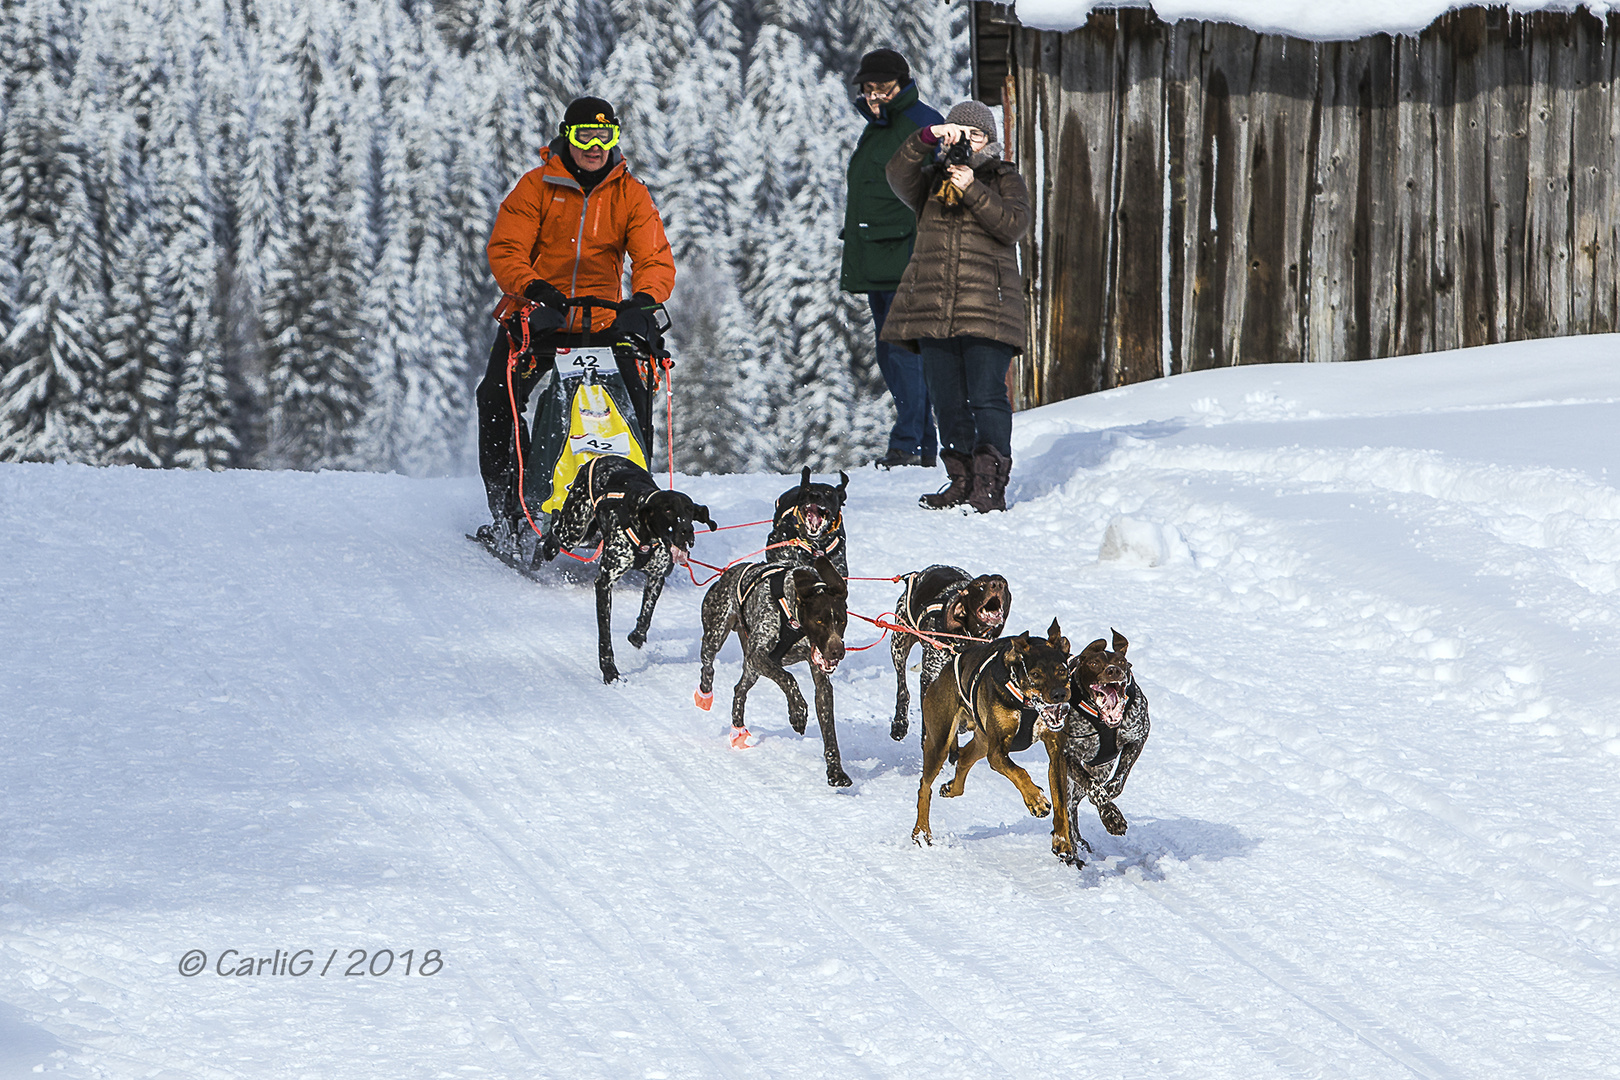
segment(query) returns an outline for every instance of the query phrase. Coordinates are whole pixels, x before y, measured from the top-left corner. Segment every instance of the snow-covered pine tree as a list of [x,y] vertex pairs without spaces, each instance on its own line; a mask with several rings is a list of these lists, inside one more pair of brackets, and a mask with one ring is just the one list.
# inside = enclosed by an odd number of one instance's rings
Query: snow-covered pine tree
[[[844,197],[844,170],[855,136],[848,126],[827,123],[848,105],[839,75],[818,73],[798,38],[779,27],[765,26],[756,40],[748,74],[745,111],[756,126],[759,155],[753,164],[752,215],[740,228],[737,255],[741,292],[738,314],[730,319],[728,342],[735,363],[744,371],[735,396],[743,408],[768,408],[762,446],[749,446],[751,463],[789,473],[806,464],[818,469],[850,465],[867,458],[874,450],[872,424],[863,421],[863,405],[875,401],[875,393],[857,384],[856,373],[872,345],[859,324],[855,299],[837,290],[838,234]],[[755,373],[743,367],[753,356],[763,361]]]
[[161,187],[157,199],[162,242],[165,309],[161,321],[166,345],[174,365],[174,403],[171,426],[171,461],[184,468],[222,469],[231,465],[237,441],[233,429],[230,390],[225,370],[222,327],[221,252],[217,240],[219,211],[206,169],[200,135],[211,127],[208,104],[199,77],[182,51],[170,88],[155,113],[154,130],[159,134]]
[[945,113],[951,105],[967,98],[970,92],[971,60],[969,53],[969,29],[970,5],[949,0],[917,0],[896,5],[894,23],[900,50],[907,56],[922,99]]
[[619,32],[617,42],[599,81],[592,81],[591,92],[608,100],[614,107],[621,124],[620,147],[632,172],[658,195],[685,179],[670,169],[674,121],[667,107],[666,92],[682,59],[690,54],[696,34],[691,0],[613,0],[612,7]]
[[304,113],[297,118],[291,171],[284,189],[281,236],[270,241],[277,262],[267,267],[263,314],[266,327],[268,443],[265,463],[277,467],[311,469],[346,466],[353,448],[354,426],[362,411],[365,377],[360,357],[361,285],[349,230],[353,194],[345,174],[344,119],[338,80],[330,77],[329,34],[313,8],[301,8],[293,25],[289,51]]
[[14,35],[13,81],[0,151],[0,196],[17,254],[14,317],[0,343],[0,460],[96,460],[96,424],[104,365],[99,336],[106,311],[95,203],[88,184],[96,169],[79,134],[79,114],[69,90],[77,49],[59,6],[47,0],[27,0],[17,13]]

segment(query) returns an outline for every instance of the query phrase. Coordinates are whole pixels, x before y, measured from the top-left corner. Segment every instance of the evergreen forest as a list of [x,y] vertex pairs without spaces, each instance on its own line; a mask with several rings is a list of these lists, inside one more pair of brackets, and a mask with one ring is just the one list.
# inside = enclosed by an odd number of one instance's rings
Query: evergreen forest
[[823,470],[860,464],[883,452],[893,411],[875,366],[866,298],[838,291],[845,166],[861,129],[848,80],[862,52],[889,46],[907,54],[924,99],[944,111],[968,86],[966,4],[936,0],[0,0],[0,459],[195,468],[357,469],[437,476],[475,471],[473,390],[487,362],[498,295],[483,252],[498,203],[553,135],[567,101],[586,92],[612,100],[623,123],[622,147],[633,172],[651,187],[676,255],[679,281],[672,302],[677,467],[690,472]]

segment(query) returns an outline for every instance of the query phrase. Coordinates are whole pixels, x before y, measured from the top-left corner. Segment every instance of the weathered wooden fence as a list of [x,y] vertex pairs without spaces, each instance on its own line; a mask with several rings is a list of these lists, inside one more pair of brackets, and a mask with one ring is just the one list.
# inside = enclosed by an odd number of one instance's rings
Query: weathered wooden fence
[[1368,359],[1519,339],[1620,330],[1620,89],[1616,86],[1618,16],[1473,8],[1446,15],[1417,36],[1380,35],[1346,42],[1313,42],[1207,22],[1164,23],[1146,9],[1097,10],[1080,29],[1061,34],[1013,27],[1016,159],[1037,203],[1036,226],[1023,253],[1032,340],[1013,377],[1019,408],[1172,373],[1245,363]]

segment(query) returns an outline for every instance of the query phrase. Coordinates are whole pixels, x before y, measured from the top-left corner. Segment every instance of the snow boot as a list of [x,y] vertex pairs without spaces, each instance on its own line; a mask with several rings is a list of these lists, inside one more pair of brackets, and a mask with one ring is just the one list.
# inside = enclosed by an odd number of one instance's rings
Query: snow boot
[[976,448],[972,461],[973,483],[969,501],[975,510],[980,513],[1006,510],[1005,491],[1010,475],[1012,459],[992,446],[982,445]]
[[935,493],[921,496],[918,503],[928,509],[945,509],[969,502],[974,483],[973,460],[966,455],[944,449],[941,454],[949,481],[947,485]]

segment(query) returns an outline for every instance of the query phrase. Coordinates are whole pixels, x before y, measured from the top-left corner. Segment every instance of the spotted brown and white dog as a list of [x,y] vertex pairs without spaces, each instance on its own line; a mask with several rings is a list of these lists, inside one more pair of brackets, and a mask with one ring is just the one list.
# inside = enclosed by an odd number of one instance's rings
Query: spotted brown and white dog
[[891,656],[897,676],[897,700],[890,736],[897,741],[904,739],[909,727],[909,692],[905,671],[911,648],[920,641],[923,646],[919,691],[919,701],[950,658],[969,643],[962,636],[989,641],[999,636],[1010,614],[1011,594],[1006,578],[996,573],[971,577],[959,567],[937,564],[902,576],[903,588],[895,607],[896,624],[918,632],[894,631],[891,640]]
[[744,723],[747,694],[761,675],[776,683],[787,697],[790,724],[798,735],[806,730],[808,708],[788,665],[808,661],[815,690],[816,714],[822,738],[828,784],[839,788],[852,782],[842,767],[835,729],[833,691],[830,676],[843,658],[847,616],[847,582],[827,556],[820,555],[812,568],[773,564],[746,563],[729,568],[710,587],[703,600],[700,688],[693,697],[698,706],[708,711],[713,701],[714,660],[729,635],[735,630],[743,650],[743,671],[734,691],[731,714],[734,746],[743,746],[748,733]]
[[645,583],[639,617],[627,640],[639,650],[645,643],[653,612],[674,562],[684,562],[694,542],[694,520],[708,525],[711,532],[717,528],[706,507],[679,492],[660,490],[647,470],[622,456],[606,455],[592,458],[575,478],[540,550],[541,558],[551,562],[562,549],[580,546],[599,534],[603,539],[596,589],[599,661],[605,684],[619,679],[611,642],[611,589],[631,568],[645,572]]
[[1078,811],[1087,800],[1096,807],[1102,824],[1111,835],[1123,835],[1128,823],[1115,804],[1151,730],[1148,702],[1134,678],[1130,662],[1126,658],[1128,640],[1112,629],[1112,652],[1105,639],[1097,639],[1075,656],[1070,665],[1070,701],[1073,708],[1062,730],[1045,734],[1050,766],[1050,783],[1055,809],[1052,843],[1053,853],[1065,861],[1081,865],[1074,844],[1092,850],[1079,832]]
[[1030,637],[1029,633],[968,647],[955,655],[923,695],[923,765],[918,792],[917,819],[911,836],[916,843],[931,842],[930,808],[934,780],[942,769],[960,721],[968,721],[974,737],[962,750],[952,780],[938,788],[943,797],[961,796],[969,770],[982,757],[1018,788],[1031,815],[1044,818],[1052,809],[1050,801],[1010,755],[1066,726],[1069,710],[1069,644],[1055,619],[1044,642]]
[[840,485],[812,482],[810,467],[804,467],[800,484],[782,493],[776,501],[766,557],[768,562],[812,566],[819,555],[829,557],[841,575],[848,576],[847,541],[842,515],[849,479],[845,472],[840,472]]

